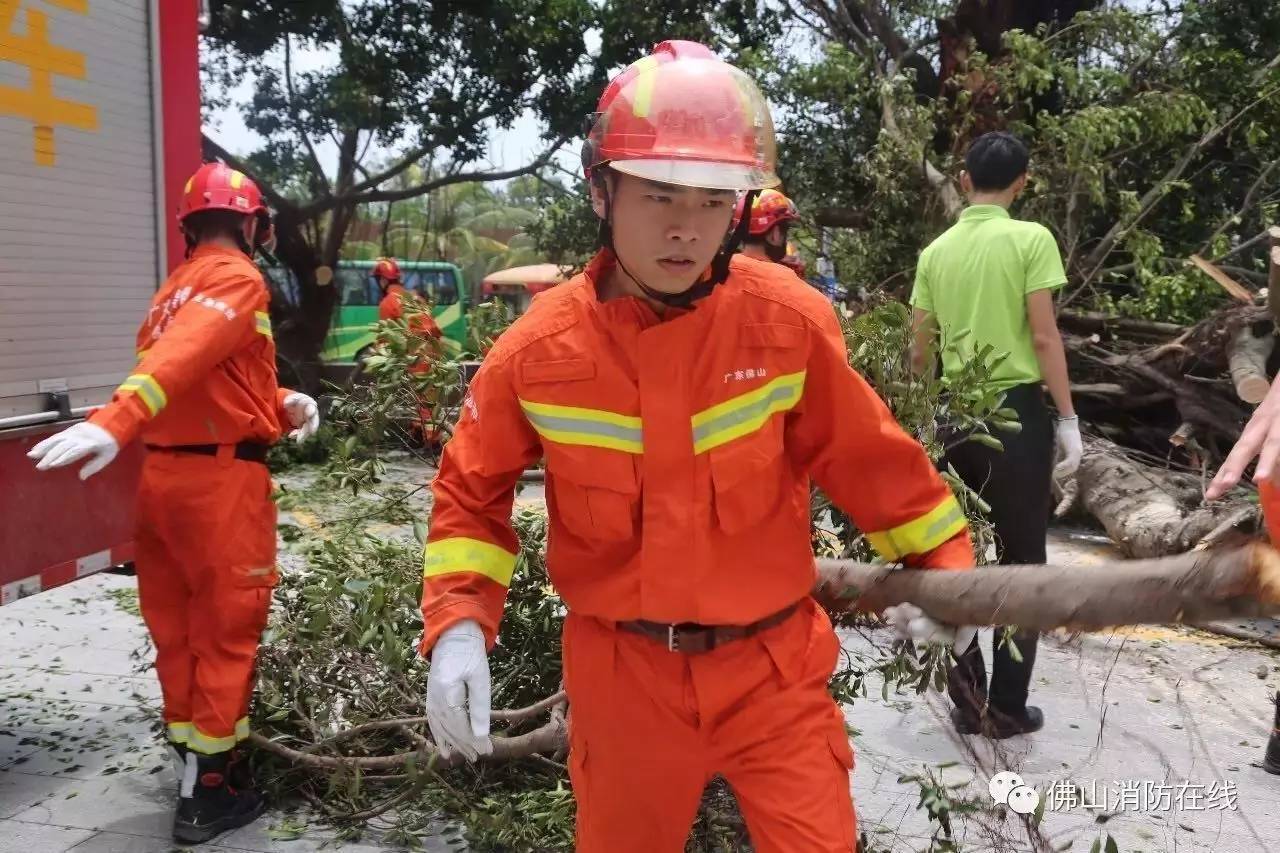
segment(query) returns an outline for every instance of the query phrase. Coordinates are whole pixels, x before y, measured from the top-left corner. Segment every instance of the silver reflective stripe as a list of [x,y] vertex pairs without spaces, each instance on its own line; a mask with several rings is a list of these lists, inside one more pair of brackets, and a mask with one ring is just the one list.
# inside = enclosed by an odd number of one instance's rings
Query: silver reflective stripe
[[773,389],[766,397],[729,412],[694,428],[693,435],[695,443],[699,443],[717,433],[765,416],[775,403],[786,401],[799,396],[800,390],[798,386],[783,386]]
[[627,427],[592,420],[540,414],[525,409],[525,413],[532,425],[537,429],[552,432],[567,432],[608,437],[633,442],[642,442],[643,429]]

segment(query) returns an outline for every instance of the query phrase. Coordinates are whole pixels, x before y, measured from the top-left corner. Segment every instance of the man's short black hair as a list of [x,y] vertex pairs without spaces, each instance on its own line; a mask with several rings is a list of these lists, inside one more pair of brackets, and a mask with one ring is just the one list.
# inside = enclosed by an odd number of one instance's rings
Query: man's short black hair
[[220,238],[243,239],[242,230],[246,215],[229,210],[214,209],[200,211],[190,214],[184,221],[183,226],[194,242],[198,243]]
[[965,157],[965,167],[976,191],[998,191],[1006,189],[1028,170],[1029,152],[1024,143],[1011,133],[998,131],[984,134],[972,143]]

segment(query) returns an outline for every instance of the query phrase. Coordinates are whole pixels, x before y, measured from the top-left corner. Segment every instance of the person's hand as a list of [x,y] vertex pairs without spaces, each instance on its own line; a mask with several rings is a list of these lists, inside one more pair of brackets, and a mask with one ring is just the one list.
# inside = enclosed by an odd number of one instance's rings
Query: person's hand
[[1253,482],[1260,484],[1269,479],[1280,487],[1280,472],[1277,465],[1277,458],[1280,454],[1280,377],[1276,378],[1263,401],[1254,412],[1236,444],[1223,463],[1214,479],[1205,492],[1205,499],[1218,500],[1239,483],[1248,465],[1254,458],[1258,459]]
[[950,645],[957,654],[961,654],[967,650],[977,632],[977,626],[953,626],[938,622],[929,616],[920,608],[912,603],[907,602],[886,608],[882,616],[897,632],[901,638],[922,645],[937,643]]
[[34,446],[26,455],[37,462],[37,470],[46,470],[69,465],[87,457],[89,461],[80,469],[79,478],[84,480],[106,467],[118,454],[119,446],[115,438],[103,428],[87,422],[81,422],[45,439]]
[[283,400],[283,407],[294,429],[289,435],[299,443],[315,434],[318,429],[320,421],[318,406],[315,400],[309,396],[300,392],[292,392]]
[[491,685],[485,639],[480,625],[473,620],[463,620],[449,627],[441,634],[433,648],[427,686],[426,713],[429,727],[441,757],[448,760],[456,752],[472,763],[481,755],[488,755],[493,751],[490,739]]
[[1079,427],[1079,417],[1074,415],[1066,418],[1059,418],[1056,423],[1056,464],[1053,470],[1053,480],[1060,491],[1066,491],[1069,482],[1075,478],[1081,463],[1083,452],[1082,438]]

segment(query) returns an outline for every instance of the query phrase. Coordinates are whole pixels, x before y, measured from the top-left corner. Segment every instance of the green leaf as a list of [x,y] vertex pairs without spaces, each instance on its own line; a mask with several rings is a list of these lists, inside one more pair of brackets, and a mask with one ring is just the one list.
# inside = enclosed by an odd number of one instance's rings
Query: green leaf
[[354,596],[361,596],[371,587],[372,581],[367,579],[349,578],[344,582],[343,587],[348,593]]

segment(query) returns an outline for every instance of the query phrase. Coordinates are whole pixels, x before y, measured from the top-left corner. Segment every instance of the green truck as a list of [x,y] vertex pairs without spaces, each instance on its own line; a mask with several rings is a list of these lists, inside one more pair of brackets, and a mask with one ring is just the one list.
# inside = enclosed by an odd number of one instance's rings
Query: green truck
[[[371,274],[375,261],[340,261],[334,272],[333,287],[337,288],[338,303],[321,356],[324,362],[335,367],[355,367],[374,342],[374,328],[378,320],[378,306],[382,296],[378,283]],[[436,261],[399,261],[404,287],[428,298],[433,305],[433,316],[443,332],[445,348],[455,355],[460,353],[467,334],[466,317],[471,295],[460,268],[451,263]],[[273,266],[264,269],[279,291],[287,295],[296,295],[296,284],[291,273],[283,267]]]

